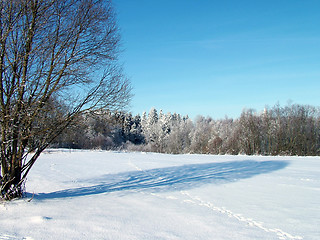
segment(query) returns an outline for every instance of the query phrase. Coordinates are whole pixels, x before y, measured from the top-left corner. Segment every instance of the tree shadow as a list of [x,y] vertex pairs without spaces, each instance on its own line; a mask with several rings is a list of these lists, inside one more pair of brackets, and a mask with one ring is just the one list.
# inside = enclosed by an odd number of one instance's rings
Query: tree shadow
[[206,184],[221,184],[230,182],[234,182],[239,180],[253,177],[257,175],[267,173],[285,168],[289,163],[285,161],[259,161],[245,160],[243,161],[237,161],[216,163],[194,164],[179,166],[146,170],[144,171],[136,171],[105,175],[97,178],[78,181],[88,184],[94,184],[90,186],[68,189],[47,193],[40,193],[33,196],[38,200],[76,197],[99,194],[131,190],[140,191],[138,190],[149,191],[173,191],[191,189]]

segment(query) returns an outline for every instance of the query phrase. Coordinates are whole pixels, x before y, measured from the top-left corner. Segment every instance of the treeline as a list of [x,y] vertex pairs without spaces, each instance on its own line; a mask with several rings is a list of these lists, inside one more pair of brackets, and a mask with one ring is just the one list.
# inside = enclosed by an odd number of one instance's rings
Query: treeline
[[209,117],[198,116],[194,122],[189,117],[178,114],[164,113],[153,108],[146,114],[133,116],[129,113],[114,113],[106,112],[96,115],[85,114],[77,121],[77,125],[69,128],[53,143],[52,147],[79,148],[91,149],[95,148],[104,149],[125,149],[133,151],[147,151],[176,154],[181,153],[222,154],[297,155],[303,156],[320,154],[320,113],[319,108],[307,105],[294,104],[283,107],[276,105],[271,108],[266,108],[263,112],[259,113],[252,109],[243,110],[241,116],[237,119],[228,118],[216,120]]

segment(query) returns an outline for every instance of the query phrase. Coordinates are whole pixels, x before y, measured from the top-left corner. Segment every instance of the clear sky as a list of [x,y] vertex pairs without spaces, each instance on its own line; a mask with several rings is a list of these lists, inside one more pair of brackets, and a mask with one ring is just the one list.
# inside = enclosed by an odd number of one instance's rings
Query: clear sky
[[210,116],[216,119],[226,117],[239,117],[244,108],[253,108],[261,112],[267,106],[273,106],[278,102],[285,106],[290,100],[294,103],[320,106],[320,0],[218,0],[113,0],[121,31],[123,52],[120,58],[126,73],[131,80],[134,94],[130,109],[135,114],[149,111],[151,107],[168,112],[175,112],[192,117],[199,115]]

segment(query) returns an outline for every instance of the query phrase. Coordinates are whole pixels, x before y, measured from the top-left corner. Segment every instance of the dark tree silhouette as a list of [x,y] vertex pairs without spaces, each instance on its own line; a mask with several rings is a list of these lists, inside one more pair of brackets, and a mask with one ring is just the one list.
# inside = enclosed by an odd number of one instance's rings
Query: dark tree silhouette
[[119,34],[111,2],[107,0],[7,0],[0,2],[0,112],[1,150],[0,154],[1,166],[0,178],[1,198],[7,200],[22,196],[26,177],[39,156],[44,150],[76,117],[85,112],[95,111],[103,109],[116,110],[123,108],[130,99],[130,82],[125,78],[117,61],[117,57],[119,50]]

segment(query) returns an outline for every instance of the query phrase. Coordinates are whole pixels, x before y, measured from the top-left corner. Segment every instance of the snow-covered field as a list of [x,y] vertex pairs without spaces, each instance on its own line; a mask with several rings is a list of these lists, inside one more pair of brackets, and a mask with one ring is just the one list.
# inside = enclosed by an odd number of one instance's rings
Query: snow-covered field
[[[241,156],[185,155],[169,155],[149,153],[130,153],[95,151],[81,151],[53,150],[42,155],[30,173],[27,184],[28,198],[0,204],[0,239],[113,239],[139,239],[191,239],[233,239],[287,239],[291,240],[306,239],[320,239],[320,157],[275,157]],[[29,201],[34,193],[33,199]]]

